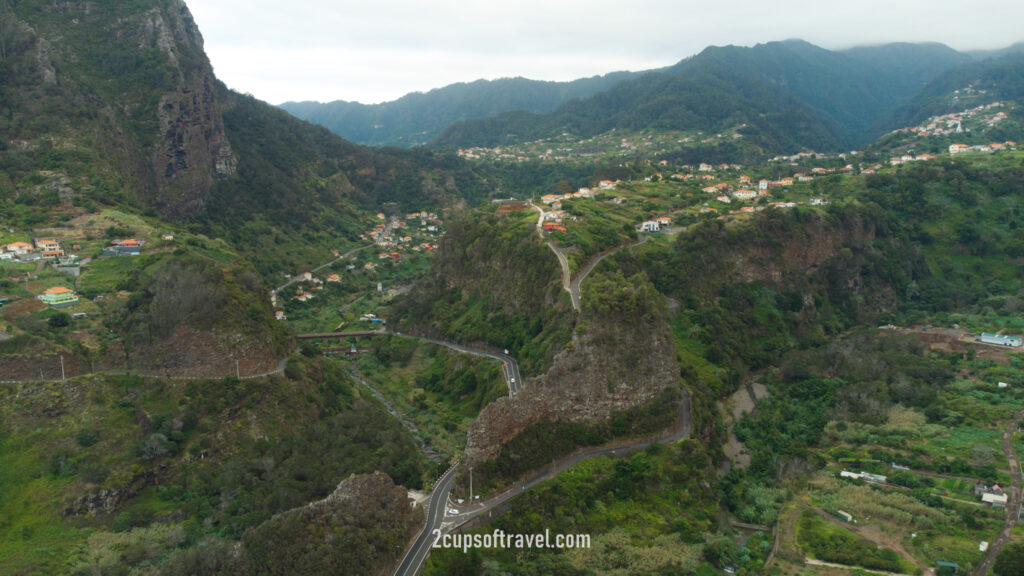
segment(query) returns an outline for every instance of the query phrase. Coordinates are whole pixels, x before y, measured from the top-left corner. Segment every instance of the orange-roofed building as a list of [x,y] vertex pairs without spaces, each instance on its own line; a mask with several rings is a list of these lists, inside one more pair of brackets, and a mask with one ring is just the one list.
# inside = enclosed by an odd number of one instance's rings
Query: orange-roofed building
[[33,247],[29,244],[25,242],[17,242],[6,245],[6,250],[12,252],[17,255],[23,255],[33,250]]
[[72,290],[62,286],[55,286],[46,290],[41,294],[37,296],[38,299],[47,304],[54,307],[58,307],[69,306],[77,303],[79,299],[76,293]]

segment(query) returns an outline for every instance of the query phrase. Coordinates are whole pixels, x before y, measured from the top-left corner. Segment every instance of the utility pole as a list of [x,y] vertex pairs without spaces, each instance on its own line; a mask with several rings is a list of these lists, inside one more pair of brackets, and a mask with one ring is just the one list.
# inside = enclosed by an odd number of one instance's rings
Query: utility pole
[[61,371],[62,379],[61,377],[62,382],[66,382],[65,372],[64,365],[64,359],[62,353],[60,356]]
[[240,373],[239,362],[236,358],[236,379],[240,380]]
[[473,472],[473,468],[471,467],[469,471],[470,471],[470,492],[469,497],[470,503],[472,503],[474,499],[473,490],[472,485],[473,487],[473,482],[472,478]]

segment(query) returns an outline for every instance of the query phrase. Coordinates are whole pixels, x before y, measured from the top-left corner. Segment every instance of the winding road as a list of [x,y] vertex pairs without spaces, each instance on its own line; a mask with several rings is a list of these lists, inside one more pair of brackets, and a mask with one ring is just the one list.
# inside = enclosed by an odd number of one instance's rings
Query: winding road
[[530,202],[529,205],[540,214],[536,226],[536,230],[539,237],[556,256],[561,266],[563,290],[569,293],[572,301],[573,310],[580,312],[580,302],[578,296],[578,292],[574,295],[571,286],[571,273],[568,261],[564,253],[561,252],[554,243],[544,238],[543,229],[544,216],[545,212],[542,208]]
[[471,348],[454,343],[416,335],[390,331],[386,329],[366,331],[340,332],[300,334],[295,337],[299,339],[320,339],[343,338],[357,336],[370,336],[391,335],[419,340],[454,350],[458,352],[481,357],[486,357],[502,362],[502,371],[511,397],[516,397],[522,388],[522,380],[518,365],[515,359],[508,354]]
[[[454,475],[457,464],[443,478],[444,484],[439,483],[443,493],[437,487],[430,500],[432,509],[424,529],[396,571],[394,576],[416,576],[429,552],[434,537],[425,538],[424,533],[433,536],[434,529],[439,529],[444,533],[451,532],[473,519],[492,512],[497,507],[586,459],[608,455],[621,457],[646,448],[657,442],[670,443],[688,437],[692,431],[691,411],[689,394],[684,391],[676,426],[660,435],[630,442],[617,443],[579,450],[555,462],[530,476],[515,483],[503,491],[484,500],[463,506],[450,504],[448,498],[451,488],[451,479],[448,474]],[[436,517],[438,506],[434,503],[436,498],[441,502],[442,494],[446,504],[441,507],[441,518]],[[455,510],[457,514],[449,514],[448,505]],[[453,519],[451,523],[445,524],[445,517]],[[409,558],[420,559],[410,563]]]
[[573,300],[574,309],[579,310],[581,305],[581,284],[594,268],[605,258],[622,250],[643,244],[647,241],[647,236],[640,234],[637,241],[621,245],[615,248],[608,250],[597,255],[588,262],[580,271],[576,278],[571,281],[570,288],[570,295]]
[[420,572],[435,540],[435,530],[440,529],[447,513],[446,506],[448,498],[458,467],[458,461],[438,480],[429,499],[425,505],[426,522],[424,527],[415,540],[395,572],[395,576],[414,576]]
[[469,348],[458,344],[430,338],[393,332],[388,332],[397,336],[417,339],[426,342],[451,349],[458,352],[476,356],[490,358],[502,362],[503,375],[509,390],[510,397],[515,398],[522,389],[522,380],[516,360],[507,354]]

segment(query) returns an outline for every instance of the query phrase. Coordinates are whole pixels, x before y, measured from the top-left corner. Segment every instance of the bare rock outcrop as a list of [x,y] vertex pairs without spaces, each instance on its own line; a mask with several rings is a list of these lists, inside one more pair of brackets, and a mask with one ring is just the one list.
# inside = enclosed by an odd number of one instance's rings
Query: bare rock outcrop
[[145,15],[142,22],[142,44],[154,46],[163,52],[179,76],[177,88],[163,95],[155,112],[159,121],[159,136],[152,157],[153,173],[156,186],[154,195],[146,200],[167,216],[180,219],[200,212],[204,209],[215,179],[232,176],[235,172],[236,162],[227,139],[212,70],[204,61],[200,67],[187,67],[181,62],[184,54],[203,54],[203,39],[184,3],[176,0],[166,9],[155,8]]
[[552,368],[542,376],[527,380],[517,399],[503,398],[487,406],[469,429],[465,459],[469,465],[496,457],[503,445],[531,424],[544,420],[559,420],[575,422],[600,422],[615,413],[649,403],[660,393],[679,382],[679,372],[674,341],[669,327],[663,319],[649,319],[630,323],[625,318],[601,317],[592,320],[569,348],[555,358]]

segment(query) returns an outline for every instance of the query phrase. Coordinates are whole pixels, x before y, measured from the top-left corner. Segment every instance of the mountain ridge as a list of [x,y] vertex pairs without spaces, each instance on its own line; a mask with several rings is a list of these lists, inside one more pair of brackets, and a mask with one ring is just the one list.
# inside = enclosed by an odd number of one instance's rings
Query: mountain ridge
[[489,116],[509,110],[522,110],[530,112],[546,112],[574,98],[585,98],[641,73],[621,71],[565,82],[541,81],[518,77],[461,82],[424,92],[413,92],[393,101],[376,104],[365,104],[340,100],[324,103],[307,101],[281,103],[279,107],[298,117],[324,126],[341,136],[366,145],[393,145],[406,147],[425,144],[446,126],[456,121]]
[[[714,118],[723,121],[734,118],[755,126],[761,143],[753,148],[763,154],[790,153],[803,149],[832,150],[862,146],[884,132],[884,115],[920,90],[933,77],[972,58],[941,44],[915,44],[899,43],[837,51],[827,50],[801,40],[762,43],[753,47],[713,46],[660,72],[667,75],[688,80],[693,84],[660,85],[651,80],[659,74],[646,74],[625,81],[586,100],[568,103],[546,115],[507,113],[491,119],[467,120],[446,129],[430,143],[437,146],[486,146],[547,137],[566,131],[573,135],[592,136],[596,131],[613,127],[599,122],[581,130],[574,118],[585,117],[605,119],[633,112],[632,124],[618,123],[614,128],[663,128],[677,130],[722,130],[730,127],[727,122],[710,126],[694,121],[690,113],[698,106],[694,101],[707,98],[713,89],[720,109]],[[776,110],[785,109],[803,118],[804,122],[765,118],[762,107]],[[657,115],[643,115],[657,90],[663,111]],[[636,96],[622,97],[632,91]]]

